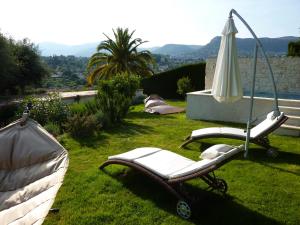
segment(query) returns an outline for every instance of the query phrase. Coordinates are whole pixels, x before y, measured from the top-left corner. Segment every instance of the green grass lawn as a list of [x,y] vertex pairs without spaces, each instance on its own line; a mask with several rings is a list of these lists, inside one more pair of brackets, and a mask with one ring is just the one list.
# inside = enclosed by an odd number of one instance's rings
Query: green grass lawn
[[[106,167],[105,172],[98,170],[98,166],[106,160],[108,156],[125,152],[138,147],[153,146],[173,151],[197,161],[201,151],[214,144],[221,143],[240,145],[241,141],[225,139],[207,139],[202,142],[191,143],[186,150],[177,148],[192,130],[199,128],[220,125],[216,123],[188,120],[184,113],[169,115],[150,115],[143,112],[143,105],[134,107],[128,115],[123,124],[110,130],[100,132],[93,137],[80,140],[72,138],[66,134],[58,138],[61,143],[69,152],[70,164],[64,182],[57,196],[53,207],[61,209],[58,213],[49,213],[44,224],[78,224],[82,225],[113,224],[175,224],[228,225],[241,224],[245,225],[272,224],[286,224],[295,225],[300,224],[300,143],[299,138],[270,135],[271,145],[279,148],[279,154],[277,158],[268,158],[265,150],[255,145],[250,145],[249,158],[239,157],[215,171],[216,176],[225,179],[228,184],[228,191],[226,196],[217,193],[205,191],[206,185],[201,179],[196,179],[187,183],[187,188],[201,199],[199,205],[193,210],[193,218],[189,220],[181,219],[176,213],[176,199],[158,184],[137,172],[122,166],[114,165]],[[185,106],[185,102],[172,102],[172,105]]]

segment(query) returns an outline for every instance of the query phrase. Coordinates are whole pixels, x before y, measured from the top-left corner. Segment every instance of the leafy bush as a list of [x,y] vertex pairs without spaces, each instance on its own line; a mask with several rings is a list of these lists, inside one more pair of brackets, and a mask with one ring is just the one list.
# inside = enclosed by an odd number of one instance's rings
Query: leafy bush
[[87,113],[88,110],[87,109],[86,104],[82,103],[74,103],[69,106],[71,115],[76,114],[83,114]]
[[87,137],[93,135],[94,133],[100,126],[97,122],[97,119],[95,115],[90,115],[86,114],[80,115],[82,114],[75,114],[72,116],[70,116],[66,124],[65,125],[67,131],[70,132],[71,136],[78,138],[79,137]]
[[191,81],[189,77],[184,77],[180,78],[177,82],[177,84],[178,90],[177,88],[177,93],[183,96],[185,96],[186,93],[189,92],[193,91],[194,89],[192,86],[192,85]]
[[112,123],[108,114],[106,113],[104,113],[100,110],[98,111],[94,114],[96,118],[98,124],[102,126],[100,127],[106,128],[111,127]]
[[2,127],[6,125],[14,120],[16,115],[18,111],[18,105],[16,104],[6,104],[8,105],[1,106],[0,111],[0,127]]
[[99,107],[101,107],[97,105],[96,99],[95,99],[88,101],[84,103],[86,109],[88,114],[94,114],[98,112],[99,111]]
[[150,78],[146,78],[141,81],[141,85],[144,90],[144,93],[148,95],[153,94],[157,94],[164,98],[178,98],[182,97],[177,93],[177,81],[181,78],[186,74],[188,75],[195,90],[203,90],[205,87],[205,61],[197,64],[187,65],[171,70],[162,73],[156,74]]
[[26,105],[30,102],[32,103],[33,107],[30,112],[30,117],[37,121],[42,125],[44,125],[49,122],[55,123],[62,129],[63,124],[67,121],[67,118],[69,114],[70,113],[69,108],[65,103],[63,103],[61,99],[57,93],[54,93],[44,98],[42,98],[28,97],[23,100],[21,104],[21,108],[19,113],[20,117]]
[[135,93],[139,86],[139,77],[135,76],[128,76],[116,75],[113,79],[109,80],[100,80],[98,86],[98,92],[94,103],[87,104],[87,108],[91,111],[95,111],[96,110],[102,112],[102,116],[104,121],[102,123],[104,127],[108,125],[120,122],[126,115],[132,102],[132,98],[135,94]]
[[46,124],[45,123],[44,127],[47,131],[55,137],[56,137],[61,134],[61,130],[59,126],[56,123],[50,122]]

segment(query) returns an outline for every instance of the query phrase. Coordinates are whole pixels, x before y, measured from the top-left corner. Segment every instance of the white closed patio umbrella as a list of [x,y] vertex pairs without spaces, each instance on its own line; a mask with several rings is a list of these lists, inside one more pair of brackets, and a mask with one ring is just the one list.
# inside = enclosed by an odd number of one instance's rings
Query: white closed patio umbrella
[[222,33],[222,37],[217,59],[212,88],[212,94],[215,99],[219,102],[225,103],[229,103],[234,102],[242,98],[243,94],[239,68],[237,56],[237,50],[236,45],[235,34],[238,32],[235,26],[234,22],[232,18],[228,18]]
[[220,102],[234,102],[242,97],[242,89],[239,70],[237,56],[236,44],[235,39],[235,35],[237,31],[232,18],[233,14],[239,18],[241,22],[245,25],[250,32],[254,38],[255,42],[254,49],[253,64],[250,105],[249,116],[247,123],[247,133],[245,147],[245,157],[247,157],[252,120],[253,105],[254,99],[255,85],[257,54],[259,48],[263,57],[264,57],[270,73],[269,72],[270,81],[273,87],[274,100],[273,111],[273,116],[275,117],[280,115],[278,104],[278,100],[276,86],[272,69],[267,56],[263,47],[260,41],[255,34],[251,28],[243,18],[233,9],[229,12],[229,17],[222,33],[223,35],[221,41],[220,49],[218,55],[212,89],[212,93],[215,99]]

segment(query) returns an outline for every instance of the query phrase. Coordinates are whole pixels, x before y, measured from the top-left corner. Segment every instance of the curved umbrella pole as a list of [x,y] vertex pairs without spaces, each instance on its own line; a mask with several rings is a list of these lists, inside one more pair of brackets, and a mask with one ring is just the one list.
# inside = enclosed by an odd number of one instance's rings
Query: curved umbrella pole
[[267,64],[270,72],[269,76],[271,80],[273,85],[274,103],[273,109],[274,111],[274,116],[279,116],[280,114],[279,108],[278,105],[278,99],[276,86],[273,72],[267,56],[263,47],[260,41],[254,32],[244,19],[238,14],[236,10],[232,9],[229,14],[229,18],[232,18],[232,14],[235,14],[242,22],[247,28],[250,32],[256,41],[254,54],[254,58],[253,63],[254,61],[253,70],[253,76],[251,94],[250,109],[249,118],[247,124],[247,136],[245,146],[245,152],[244,156],[247,157],[248,153],[248,149],[250,136],[250,127],[252,119],[252,115],[254,98],[255,77],[256,73],[257,53],[257,48],[260,48],[261,52],[264,57]]

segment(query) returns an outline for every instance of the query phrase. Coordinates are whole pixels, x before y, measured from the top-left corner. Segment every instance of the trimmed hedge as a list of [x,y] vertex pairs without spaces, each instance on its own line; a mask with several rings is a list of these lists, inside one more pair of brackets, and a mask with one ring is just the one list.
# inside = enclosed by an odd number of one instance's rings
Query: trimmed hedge
[[298,56],[299,58],[300,54],[300,41],[296,41],[298,42],[290,42],[288,45],[288,56]]
[[180,78],[185,77],[189,77],[192,83],[193,88],[198,91],[199,90],[203,90],[205,87],[205,66],[206,66],[205,62],[195,64],[185,65],[178,68],[153,75],[152,77],[146,78],[141,81],[141,85],[144,90],[144,93],[148,95],[153,94],[157,94],[164,98],[183,98],[177,92],[178,87],[177,86],[177,82]]

